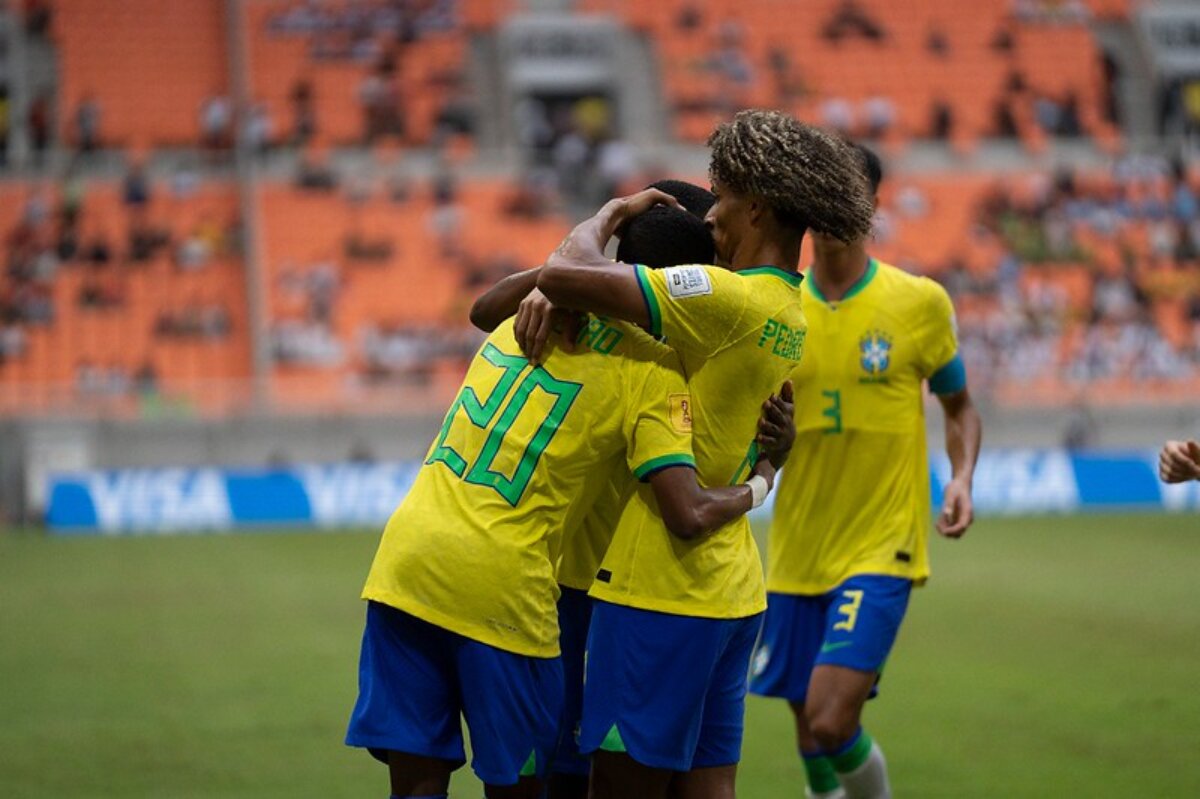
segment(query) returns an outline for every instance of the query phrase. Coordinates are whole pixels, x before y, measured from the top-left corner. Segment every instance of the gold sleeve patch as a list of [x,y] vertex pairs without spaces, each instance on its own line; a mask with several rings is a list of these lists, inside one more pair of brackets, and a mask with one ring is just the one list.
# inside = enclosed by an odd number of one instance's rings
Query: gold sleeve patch
[[691,433],[693,426],[691,397],[686,393],[671,393],[669,397],[669,417],[673,428],[679,433]]

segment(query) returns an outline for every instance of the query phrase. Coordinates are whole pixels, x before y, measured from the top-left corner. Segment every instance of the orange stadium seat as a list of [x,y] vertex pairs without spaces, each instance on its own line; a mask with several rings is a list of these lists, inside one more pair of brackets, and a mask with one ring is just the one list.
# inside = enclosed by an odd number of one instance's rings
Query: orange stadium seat
[[156,145],[194,143],[199,137],[199,114],[204,100],[215,92],[228,93],[225,4],[206,0],[120,0],[54,0],[54,37],[60,54],[62,125],[67,134],[75,107],[90,94],[99,101],[102,111],[101,131],[105,141],[121,145],[142,141]]

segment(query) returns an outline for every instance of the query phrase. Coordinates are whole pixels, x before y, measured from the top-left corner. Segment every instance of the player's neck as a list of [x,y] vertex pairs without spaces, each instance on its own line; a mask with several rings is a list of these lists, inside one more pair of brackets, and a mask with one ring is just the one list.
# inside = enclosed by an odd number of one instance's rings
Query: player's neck
[[840,301],[863,277],[867,271],[870,259],[863,244],[823,246],[819,244],[814,247],[814,260],[810,276],[823,297],[830,302]]
[[773,266],[791,272],[798,272],[800,257],[800,239],[763,239],[752,239],[742,242],[730,260],[730,268],[735,271],[763,266]]

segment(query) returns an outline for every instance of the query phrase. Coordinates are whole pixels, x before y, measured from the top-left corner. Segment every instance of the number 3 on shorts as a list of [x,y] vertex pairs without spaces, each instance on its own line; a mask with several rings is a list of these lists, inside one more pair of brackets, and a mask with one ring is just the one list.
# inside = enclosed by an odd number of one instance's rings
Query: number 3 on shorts
[[862,589],[849,589],[842,592],[842,596],[847,600],[837,608],[837,612],[843,615],[844,619],[834,624],[832,629],[850,632],[854,629],[864,593]]

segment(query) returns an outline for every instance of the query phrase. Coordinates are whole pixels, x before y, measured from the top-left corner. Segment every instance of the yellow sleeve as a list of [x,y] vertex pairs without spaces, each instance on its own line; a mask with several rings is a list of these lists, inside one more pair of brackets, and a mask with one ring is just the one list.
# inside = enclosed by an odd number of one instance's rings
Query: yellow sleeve
[[680,465],[695,466],[692,450],[692,402],[678,357],[673,351],[665,350],[659,358],[640,361],[630,359],[627,363],[630,368],[630,381],[624,425],[629,469],[638,480],[645,480],[654,472],[666,467]]
[[750,297],[749,282],[730,271],[716,266],[704,265],[676,266],[652,270],[638,264],[635,268],[640,286],[648,307],[652,334],[665,338],[669,346],[708,357],[719,352],[729,343],[739,340],[745,332],[742,328]]
[[941,285],[927,278],[926,295],[923,299],[921,319],[918,330],[918,339],[920,346],[921,370],[922,377],[931,377],[954,359],[958,351],[955,312],[949,295]]

